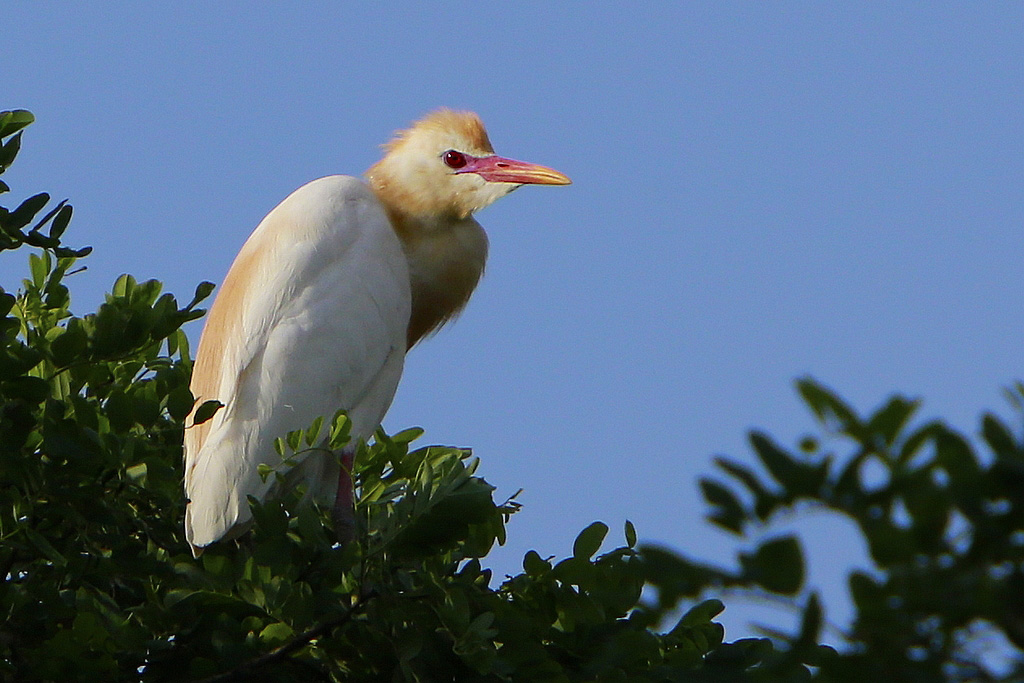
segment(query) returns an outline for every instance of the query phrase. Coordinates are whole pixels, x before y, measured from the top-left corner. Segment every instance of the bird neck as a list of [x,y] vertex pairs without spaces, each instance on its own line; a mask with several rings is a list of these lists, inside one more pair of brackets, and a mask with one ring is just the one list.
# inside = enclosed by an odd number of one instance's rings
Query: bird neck
[[480,224],[471,216],[461,218],[453,216],[435,217],[412,216],[391,204],[378,194],[386,210],[391,223],[402,244],[409,267],[412,302],[411,315],[407,333],[407,349],[411,347],[425,336],[435,331],[458,314],[466,305],[484,270],[488,248],[487,236]]

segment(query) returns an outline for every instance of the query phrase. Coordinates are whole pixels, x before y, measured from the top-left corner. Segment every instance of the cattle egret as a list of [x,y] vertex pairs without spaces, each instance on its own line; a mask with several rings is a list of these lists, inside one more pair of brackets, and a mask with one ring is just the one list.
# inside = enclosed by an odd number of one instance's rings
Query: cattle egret
[[285,487],[302,483],[317,500],[334,502],[335,531],[343,542],[352,535],[352,484],[349,470],[355,443],[373,435],[394,397],[408,349],[456,315],[465,306],[484,269],[489,241],[472,214],[524,184],[568,185],[570,178],[549,168],[496,156],[480,119],[474,113],[439,110],[398,134],[386,147],[385,157],[366,172],[366,182],[350,176],[328,176],[308,183],[291,194],[264,218],[238,253],[206,318],[190,386],[198,404],[215,399],[224,405],[212,419],[185,430],[186,537],[197,557],[207,545],[242,534],[252,521],[247,495],[263,501],[277,492],[277,477],[260,477],[260,463],[280,470],[281,460],[273,440],[345,408],[351,421],[352,444],[339,457],[321,450],[312,451],[285,473]]

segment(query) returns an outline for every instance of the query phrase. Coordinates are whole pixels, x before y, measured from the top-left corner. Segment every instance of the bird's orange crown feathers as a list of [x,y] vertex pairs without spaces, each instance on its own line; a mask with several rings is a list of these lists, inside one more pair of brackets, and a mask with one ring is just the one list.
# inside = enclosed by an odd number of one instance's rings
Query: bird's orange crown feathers
[[408,128],[397,131],[392,139],[381,146],[389,153],[401,147],[414,131],[431,131],[441,134],[450,133],[455,131],[469,142],[476,150],[490,154],[495,153],[492,146],[483,123],[479,116],[473,112],[442,108],[432,112]]

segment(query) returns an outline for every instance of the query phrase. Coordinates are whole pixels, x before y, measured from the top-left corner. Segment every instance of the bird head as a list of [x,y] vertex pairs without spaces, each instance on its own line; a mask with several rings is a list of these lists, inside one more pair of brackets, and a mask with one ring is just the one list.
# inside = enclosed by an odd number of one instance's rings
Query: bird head
[[449,217],[464,218],[490,204],[523,184],[565,185],[571,182],[567,176],[547,167],[497,156],[494,152],[482,122],[475,113],[441,109],[429,115],[406,130],[398,132],[393,140],[385,145],[386,155],[366,173],[377,194],[390,209],[408,215],[424,217]]

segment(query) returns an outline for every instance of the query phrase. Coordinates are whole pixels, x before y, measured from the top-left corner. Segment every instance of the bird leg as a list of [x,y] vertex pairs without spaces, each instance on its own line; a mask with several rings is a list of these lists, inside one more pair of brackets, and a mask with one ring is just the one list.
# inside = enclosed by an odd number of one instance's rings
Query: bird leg
[[342,451],[339,470],[338,487],[336,496],[332,511],[332,520],[334,524],[335,534],[338,543],[344,546],[353,540],[355,536],[355,530],[352,470],[354,459],[354,451],[347,448]]

